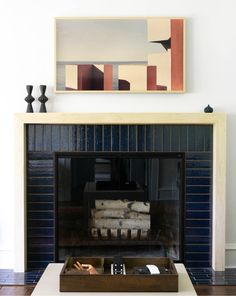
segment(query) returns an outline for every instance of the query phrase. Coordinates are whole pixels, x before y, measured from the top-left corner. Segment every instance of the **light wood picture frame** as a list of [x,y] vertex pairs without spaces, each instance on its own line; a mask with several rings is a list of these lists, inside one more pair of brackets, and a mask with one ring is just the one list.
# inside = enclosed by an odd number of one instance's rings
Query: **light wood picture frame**
[[95,92],[138,93],[180,93],[185,92],[185,18],[163,17],[104,18],[61,17],[55,19],[55,91],[59,93],[81,92]]

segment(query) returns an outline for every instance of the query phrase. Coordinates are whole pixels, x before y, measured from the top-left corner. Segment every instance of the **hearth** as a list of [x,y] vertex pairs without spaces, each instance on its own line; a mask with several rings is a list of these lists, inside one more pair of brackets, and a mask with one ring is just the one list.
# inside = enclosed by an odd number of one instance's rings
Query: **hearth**
[[68,255],[79,256],[113,256],[117,255],[139,257],[167,256],[172,258],[176,261],[183,261],[184,247],[183,242],[184,224],[185,176],[184,178],[185,158],[185,153],[127,152],[58,152],[54,156],[55,173],[56,229],[55,247],[56,251],[56,261],[63,262]]

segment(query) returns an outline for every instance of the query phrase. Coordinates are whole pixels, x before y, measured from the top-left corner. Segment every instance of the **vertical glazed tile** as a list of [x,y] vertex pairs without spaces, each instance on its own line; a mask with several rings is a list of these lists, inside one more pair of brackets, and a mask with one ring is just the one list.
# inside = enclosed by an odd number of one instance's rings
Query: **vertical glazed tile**
[[188,142],[188,127],[185,125],[181,125],[180,128],[180,151],[185,152],[187,152]]
[[153,125],[147,125],[146,128],[146,151],[151,151],[149,152],[153,151],[153,129],[154,129]]
[[43,125],[41,125],[37,124],[36,126],[35,124],[35,151],[42,151],[43,149]]
[[154,125],[153,141],[154,145],[154,151],[159,152],[163,152],[163,126],[161,125]]
[[77,141],[77,130],[75,125],[69,125],[68,128],[68,134],[69,132],[68,139],[68,150],[72,152],[76,151]]
[[104,151],[111,151],[111,125],[104,125],[103,140]]
[[80,151],[86,151],[86,144],[85,146],[86,140],[86,129],[85,125],[77,125],[77,149],[75,150]]
[[120,151],[128,151],[128,125],[121,125],[120,128]]
[[205,134],[206,126],[202,125],[199,125],[195,127],[195,151],[204,151],[205,149]]
[[52,126],[50,125],[44,125],[43,134],[43,151],[45,151],[50,152],[52,149],[51,145],[52,131]]
[[28,151],[31,152],[35,151],[35,125],[31,124],[27,125],[27,143]]
[[137,126],[135,125],[129,125],[129,151],[137,151]]
[[87,151],[94,151],[95,147],[95,138],[94,125],[87,125]]
[[163,128],[163,151],[166,152],[170,152],[171,150],[171,126],[165,125]]
[[95,151],[102,151],[103,145],[102,146],[103,142],[102,144],[103,137],[102,139],[103,135],[103,126],[101,125],[95,125]]
[[52,151],[60,151],[60,125],[52,125],[52,136],[51,143]]
[[188,148],[187,148],[189,152],[194,151],[196,151],[195,148],[196,131],[196,127],[193,125],[189,125],[188,128]]
[[206,126],[205,127],[205,144],[204,151],[208,152],[212,152],[213,150],[213,127],[212,125],[208,125]]
[[180,150],[180,126],[176,125],[172,126],[171,127],[171,152],[179,152]]
[[119,151],[119,125],[112,125],[112,129],[111,131],[112,133],[111,132],[112,136],[112,151]]
[[145,151],[146,147],[146,126],[142,125],[138,125],[137,128],[137,134],[138,132],[137,139],[138,151],[141,152]]
[[66,125],[61,125],[60,128],[60,151],[68,151],[69,149],[69,127]]

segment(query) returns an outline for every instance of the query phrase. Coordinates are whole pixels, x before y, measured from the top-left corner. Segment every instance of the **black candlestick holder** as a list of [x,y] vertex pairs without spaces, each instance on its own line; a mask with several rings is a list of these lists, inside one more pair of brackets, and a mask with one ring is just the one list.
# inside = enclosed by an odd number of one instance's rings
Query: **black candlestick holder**
[[45,95],[46,89],[46,85],[41,85],[39,86],[41,94],[41,95],[38,99],[38,100],[41,104],[39,112],[41,113],[45,113],[47,112],[45,103],[49,100],[48,99]]
[[35,99],[32,95],[33,86],[31,85],[26,85],[26,89],[28,94],[26,98],[25,99],[26,102],[28,103],[26,111],[27,113],[31,113],[35,112],[33,110],[32,103]]

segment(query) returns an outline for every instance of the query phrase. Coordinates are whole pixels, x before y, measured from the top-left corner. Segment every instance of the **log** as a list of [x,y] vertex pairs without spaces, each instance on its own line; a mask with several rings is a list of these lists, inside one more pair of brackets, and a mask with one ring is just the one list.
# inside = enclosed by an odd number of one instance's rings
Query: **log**
[[150,229],[150,218],[149,220],[133,219],[112,219],[106,218],[108,219],[102,218],[99,219],[93,218],[91,220],[91,227],[98,228],[108,228],[108,229],[112,228],[123,229],[121,228],[134,229],[146,229],[146,230]]
[[150,203],[148,202],[133,201],[121,200],[95,200],[95,208],[98,209],[102,210],[109,209],[127,209],[138,212],[145,213],[149,213],[150,211]]
[[138,229],[131,229],[131,239],[136,239],[138,236]]
[[100,231],[102,239],[103,238],[108,238],[108,229],[105,228],[101,228]]
[[102,210],[92,209],[91,211],[91,215],[92,217],[97,219],[102,218],[114,218],[133,219],[144,219],[149,220],[150,218],[150,214],[135,212],[136,211],[131,211],[128,209],[110,209]]
[[98,229],[96,228],[91,228],[91,236],[94,238],[98,238],[99,234],[98,236]]
[[112,228],[110,230],[111,238],[116,238],[117,240],[118,236],[118,229]]
[[148,237],[149,231],[147,230],[141,229],[140,234],[140,239],[147,239]]
[[128,229],[121,229],[121,239],[126,239],[124,240],[128,239]]

